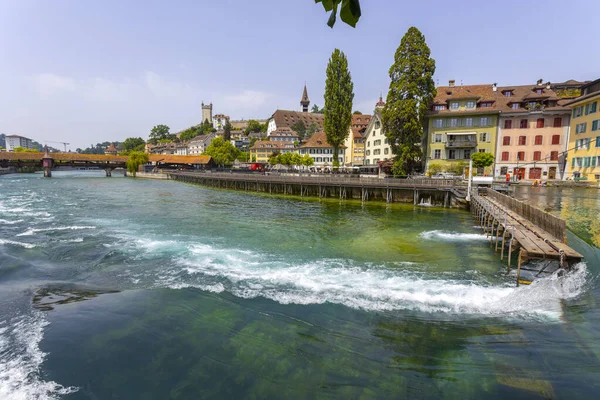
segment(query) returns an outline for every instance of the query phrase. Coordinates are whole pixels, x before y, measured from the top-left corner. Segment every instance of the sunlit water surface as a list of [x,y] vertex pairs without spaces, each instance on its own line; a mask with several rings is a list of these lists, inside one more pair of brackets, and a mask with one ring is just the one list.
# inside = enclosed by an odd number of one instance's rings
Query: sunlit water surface
[[305,201],[208,189],[174,182],[102,177],[102,172],[61,173],[48,180],[38,174],[0,176],[0,399],[48,399],[349,398],[597,398],[600,392],[600,292],[597,282],[600,253],[598,249],[600,191],[519,188],[517,195],[565,218],[577,236],[569,234],[569,243],[587,258],[567,277],[554,277],[516,288],[514,270],[510,275],[467,212],[452,209],[329,201]]

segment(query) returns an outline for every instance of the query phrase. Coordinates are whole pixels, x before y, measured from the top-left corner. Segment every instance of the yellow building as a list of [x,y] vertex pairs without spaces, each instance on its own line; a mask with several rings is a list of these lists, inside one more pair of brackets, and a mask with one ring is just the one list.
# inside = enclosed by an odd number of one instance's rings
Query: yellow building
[[599,79],[581,87],[581,96],[567,104],[572,108],[570,136],[567,159],[568,169],[568,175],[569,179],[583,180],[596,183],[600,183],[600,112],[599,108],[600,98],[600,79]]
[[296,149],[293,143],[288,141],[256,141],[254,145],[250,149],[250,155],[251,161],[256,162],[268,162],[269,158],[275,153],[281,153],[296,152]]
[[364,134],[366,129],[371,121],[372,115],[360,114],[353,114],[351,125],[349,129],[349,133],[344,143],[346,147],[345,156],[345,166],[358,166],[363,165],[365,148]]
[[[433,164],[440,165],[443,171],[462,174],[463,167],[467,166],[472,154],[476,152],[487,152],[495,156],[499,111],[496,101],[497,86],[493,85],[480,85],[456,86],[452,79],[447,86],[441,86],[437,88],[437,93],[427,117],[427,148],[424,155],[427,161],[427,170]],[[493,171],[493,165],[477,173],[491,175]]]

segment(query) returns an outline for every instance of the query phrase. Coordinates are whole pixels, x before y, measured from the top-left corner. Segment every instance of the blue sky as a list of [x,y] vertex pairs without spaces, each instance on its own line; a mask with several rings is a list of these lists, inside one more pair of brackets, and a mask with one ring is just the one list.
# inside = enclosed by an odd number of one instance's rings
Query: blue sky
[[539,77],[547,81],[582,80],[600,78],[600,54],[597,50],[598,25],[581,17],[600,14],[600,1],[508,0],[502,2],[456,1],[362,0],[363,16],[355,30],[339,21],[333,30],[326,26],[327,14],[311,0],[197,0],[193,1],[89,0],[0,0],[0,132],[24,135],[40,141],[50,140],[70,142],[72,149],[107,140],[122,140],[129,136],[146,137],[154,124],[168,124],[174,132],[201,121],[201,101],[214,103],[214,113],[223,113],[235,118],[268,118],[276,108],[298,109],[303,85],[306,81],[311,102],[323,105],[324,71],[332,50],[337,47],[347,54],[355,88],[355,109],[370,113],[381,91],[386,92],[389,82],[387,73],[401,38],[410,26],[417,26],[424,34],[436,61],[436,83],[445,84],[451,79],[468,84],[496,82],[500,85],[534,83]]

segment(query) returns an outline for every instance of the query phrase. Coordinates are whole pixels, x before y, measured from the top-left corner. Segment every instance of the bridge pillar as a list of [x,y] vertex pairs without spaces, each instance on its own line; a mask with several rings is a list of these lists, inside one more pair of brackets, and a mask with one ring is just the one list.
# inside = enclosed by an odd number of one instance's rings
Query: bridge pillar
[[52,169],[53,163],[53,159],[49,154],[47,146],[45,146],[45,152],[42,159],[42,165],[44,173],[44,177],[50,178],[52,175],[51,171]]
[[125,167],[124,172],[124,177],[125,177],[129,176],[127,174],[127,170]]
[[105,169],[106,177],[111,177],[112,168],[107,168]]

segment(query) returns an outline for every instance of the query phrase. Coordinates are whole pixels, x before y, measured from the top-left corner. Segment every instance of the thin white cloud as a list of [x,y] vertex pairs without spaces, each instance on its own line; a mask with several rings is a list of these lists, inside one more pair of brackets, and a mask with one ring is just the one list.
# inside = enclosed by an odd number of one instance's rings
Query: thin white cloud
[[33,83],[40,96],[47,97],[57,93],[72,91],[76,90],[77,86],[76,81],[72,78],[61,76],[51,73],[41,73],[30,77]]

